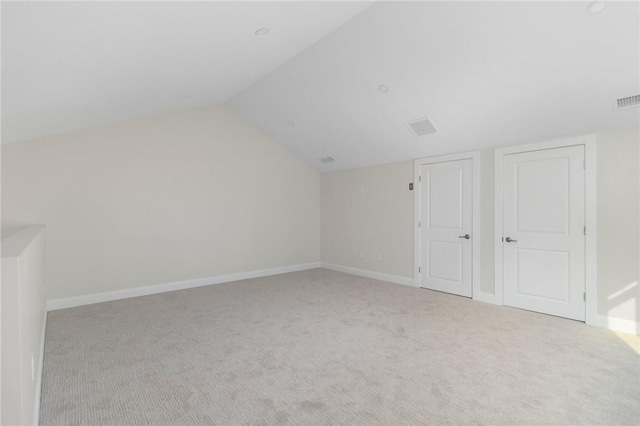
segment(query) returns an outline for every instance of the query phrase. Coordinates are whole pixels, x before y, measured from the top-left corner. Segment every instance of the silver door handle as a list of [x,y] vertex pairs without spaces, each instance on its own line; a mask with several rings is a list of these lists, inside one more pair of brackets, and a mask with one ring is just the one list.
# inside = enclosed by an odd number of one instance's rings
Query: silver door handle
[[457,238],[463,238],[468,240],[469,238],[470,240],[470,235],[468,234],[463,235],[465,236],[460,236]]
[[508,243],[515,242],[517,242],[517,240],[514,240],[509,237],[508,237],[504,240]]

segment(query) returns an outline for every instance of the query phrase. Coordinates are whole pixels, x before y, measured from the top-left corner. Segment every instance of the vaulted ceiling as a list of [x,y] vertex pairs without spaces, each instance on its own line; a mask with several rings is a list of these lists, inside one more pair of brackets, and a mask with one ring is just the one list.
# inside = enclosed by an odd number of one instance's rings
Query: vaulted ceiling
[[[322,171],[335,170],[489,147],[538,141],[563,136],[590,133],[614,127],[640,124],[638,108],[614,111],[612,104],[614,98],[640,94],[640,35],[639,2],[608,2],[604,10],[594,14],[586,12],[589,2],[516,2],[378,2],[326,37],[232,99],[230,103],[241,115]],[[415,137],[405,123],[428,116],[438,133]],[[336,162],[324,164],[319,159],[332,156]],[[378,91],[381,84],[389,88],[387,92]]]
[[[477,2],[328,2],[169,2],[3,3],[2,75],[3,141],[16,141],[167,112],[225,102],[249,121],[322,172],[503,145],[517,144],[640,124],[639,109],[614,110],[615,98],[640,94],[640,3],[609,1],[600,13],[587,13],[589,2]],[[405,123],[428,116],[438,132],[416,137]],[[255,30],[268,27],[270,32],[256,37]],[[336,161],[324,164],[319,159],[330,156]]]
[[[169,2],[128,1],[38,2],[10,2],[2,1],[2,141],[11,142],[82,129],[169,112],[222,103],[335,29],[368,6],[372,2],[246,2],[242,1],[208,2],[175,1]],[[254,33],[262,27],[271,31],[261,36]]]

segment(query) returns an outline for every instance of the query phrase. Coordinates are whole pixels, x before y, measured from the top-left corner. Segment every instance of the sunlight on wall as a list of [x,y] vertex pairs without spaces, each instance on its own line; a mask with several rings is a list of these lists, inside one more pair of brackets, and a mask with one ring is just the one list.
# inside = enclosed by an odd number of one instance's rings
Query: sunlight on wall
[[[607,297],[608,307],[607,313],[608,315],[608,327],[614,329],[619,329],[619,318],[631,314],[633,318],[638,318],[638,309],[639,283],[636,281],[625,286],[621,289],[613,293]],[[636,352],[640,354],[640,338],[637,336],[633,336],[616,333],[620,338]],[[640,336],[640,328],[636,321],[635,330],[635,334]]]
[[612,300],[619,296],[623,295],[626,292],[636,287],[638,287],[638,282],[633,282],[622,289],[612,294],[608,297],[608,300]]

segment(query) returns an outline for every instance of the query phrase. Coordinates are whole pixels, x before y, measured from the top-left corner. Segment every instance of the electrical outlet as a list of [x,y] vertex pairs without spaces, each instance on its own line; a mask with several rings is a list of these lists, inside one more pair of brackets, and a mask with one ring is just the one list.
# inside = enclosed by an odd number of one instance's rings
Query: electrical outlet
[[178,269],[179,265],[179,262],[174,260],[172,263],[172,269]]
[[377,257],[377,261],[380,262],[381,262],[382,258],[381,254],[378,254]]

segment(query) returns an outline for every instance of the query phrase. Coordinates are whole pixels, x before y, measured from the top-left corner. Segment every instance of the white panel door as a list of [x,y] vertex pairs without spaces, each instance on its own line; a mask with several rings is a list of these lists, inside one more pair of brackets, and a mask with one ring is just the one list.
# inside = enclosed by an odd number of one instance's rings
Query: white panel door
[[420,173],[420,204],[420,286],[426,288],[469,297],[472,295],[472,245],[471,241],[472,227],[472,159],[461,160],[421,165]]
[[584,234],[585,218],[585,190],[584,145],[504,155],[503,261],[504,271],[504,304],[511,306],[578,320],[585,320],[585,238]]

